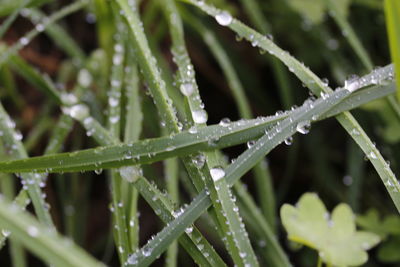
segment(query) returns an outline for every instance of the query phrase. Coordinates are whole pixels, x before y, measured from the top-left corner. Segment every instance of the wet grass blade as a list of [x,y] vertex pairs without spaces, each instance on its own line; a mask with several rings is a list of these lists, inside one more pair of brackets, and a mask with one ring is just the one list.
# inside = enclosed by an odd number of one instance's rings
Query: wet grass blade
[[[20,160],[0,162],[0,168],[2,172],[25,172],[29,171],[44,172],[57,172],[80,171],[113,168],[129,165],[142,164],[146,164],[162,160],[171,157],[186,155],[201,150],[213,150],[244,143],[250,140],[253,140],[262,135],[266,128],[287,117],[288,113],[282,115],[250,120],[246,120],[230,123],[229,126],[213,125],[198,129],[197,133],[193,134],[187,131],[168,137],[149,139],[130,144],[113,145],[108,140],[112,139],[109,134],[97,121],[90,117],[87,118],[82,121],[84,125],[96,133],[94,136],[99,143],[109,146],[67,153],[63,153]],[[393,84],[385,86],[376,86],[357,91],[320,117],[321,120],[338,114],[344,111],[352,109],[377,97],[382,97],[394,92],[395,88]],[[209,144],[209,140],[218,140],[218,142]]]

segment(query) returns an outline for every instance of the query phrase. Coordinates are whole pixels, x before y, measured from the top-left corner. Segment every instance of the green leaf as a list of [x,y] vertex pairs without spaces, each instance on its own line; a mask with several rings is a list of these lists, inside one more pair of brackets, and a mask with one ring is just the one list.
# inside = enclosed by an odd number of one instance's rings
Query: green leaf
[[284,226],[288,233],[288,238],[293,241],[297,242],[318,250],[319,255],[324,262],[337,266],[356,266],[367,262],[368,256],[365,250],[369,249],[377,244],[380,240],[379,236],[373,233],[357,231],[355,226],[354,215],[350,207],[346,204],[340,204],[333,210],[331,218],[323,203],[316,194],[306,193],[300,199],[296,207],[286,204],[281,207],[281,218]]
[[400,235],[400,217],[395,215],[390,215],[381,220],[378,211],[375,209],[371,209],[364,215],[357,217],[356,221],[359,226],[368,231],[373,232],[380,236],[382,239],[386,239],[388,235],[392,234],[396,235]]
[[289,0],[288,3],[291,7],[305,18],[309,20],[314,24],[318,24],[321,23],[324,17],[326,8],[326,4],[324,0]]

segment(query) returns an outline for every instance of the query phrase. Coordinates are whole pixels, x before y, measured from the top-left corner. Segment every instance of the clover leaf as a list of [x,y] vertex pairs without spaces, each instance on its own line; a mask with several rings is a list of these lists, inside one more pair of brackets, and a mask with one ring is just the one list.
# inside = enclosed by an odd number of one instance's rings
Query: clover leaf
[[327,211],[325,206],[316,194],[310,193],[306,193],[300,199],[295,207],[285,203],[280,210],[282,222],[288,234],[289,240],[297,242],[317,250],[322,261],[333,266],[359,266],[367,261],[368,255],[365,251],[376,245],[380,240],[379,236],[373,233],[361,231],[356,231],[355,217],[350,207],[346,204],[339,204],[333,211],[331,215]]

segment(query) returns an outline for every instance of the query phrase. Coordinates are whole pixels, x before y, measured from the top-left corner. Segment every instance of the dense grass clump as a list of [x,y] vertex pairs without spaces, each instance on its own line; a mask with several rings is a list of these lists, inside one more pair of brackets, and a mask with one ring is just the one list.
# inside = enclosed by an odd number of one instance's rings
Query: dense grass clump
[[398,171],[400,131],[399,81],[395,69],[400,68],[400,7],[395,0],[269,0],[179,0],[85,0],[71,1],[29,0],[5,1],[0,6],[0,101],[0,263],[9,266],[41,266],[42,262],[54,266],[280,266],[381,266],[400,263],[398,251],[400,247],[400,185],[395,175]]

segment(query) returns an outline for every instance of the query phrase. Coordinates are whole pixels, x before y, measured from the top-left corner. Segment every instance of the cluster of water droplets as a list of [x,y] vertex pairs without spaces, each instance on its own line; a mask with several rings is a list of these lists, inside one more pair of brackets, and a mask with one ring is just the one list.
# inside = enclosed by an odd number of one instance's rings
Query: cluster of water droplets
[[374,85],[386,85],[394,79],[394,69],[393,65],[388,65],[390,66],[382,67],[378,67],[374,69],[371,73],[360,78],[360,77],[356,75],[352,75],[346,80],[344,84],[344,88],[352,92],[364,87]]

